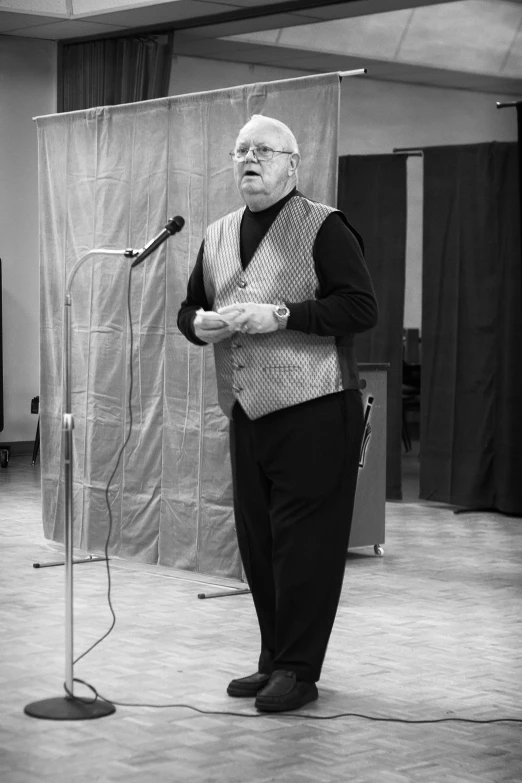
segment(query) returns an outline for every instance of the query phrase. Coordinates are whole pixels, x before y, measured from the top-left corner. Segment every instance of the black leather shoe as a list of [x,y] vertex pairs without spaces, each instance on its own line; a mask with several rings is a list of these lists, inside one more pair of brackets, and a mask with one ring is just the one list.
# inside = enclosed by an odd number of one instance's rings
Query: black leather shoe
[[272,675],[268,684],[256,697],[255,706],[259,711],[274,712],[279,712],[297,709],[310,702],[318,699],[318,691],[315,683],[298,681],[294,672],[282,670],[275,670]]
[[270,675],[259,672],[246,677],[234,679],[229,683],[227,690],[228,695],[235,697],[253,697],[269,683]]

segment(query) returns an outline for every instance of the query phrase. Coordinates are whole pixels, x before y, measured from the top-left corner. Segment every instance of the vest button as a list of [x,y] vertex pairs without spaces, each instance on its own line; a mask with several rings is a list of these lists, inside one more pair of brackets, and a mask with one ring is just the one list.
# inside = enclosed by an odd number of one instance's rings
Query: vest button
[[243,387],[235,386],[233,386],[233,391],[237,393],[243,391]]
[[232,349],[238,349],[242,347],[242,344],[240,343],[236,343],[232,342],[231,345]]
[[239,370],[239,369],[243,369],[245,366],[245,365],[238,362],[233,362],[232,364],[234,369]]
[[242,277],[238,282],[238,284],[237,284],[239,288],[243,289],[247,287],[247,282]]

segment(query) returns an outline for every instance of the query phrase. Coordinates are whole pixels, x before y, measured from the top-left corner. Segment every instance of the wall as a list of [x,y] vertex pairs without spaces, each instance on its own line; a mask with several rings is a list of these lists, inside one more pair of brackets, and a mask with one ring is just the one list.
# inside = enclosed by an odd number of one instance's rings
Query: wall
[[2,260],[3,284],[4,424],[0,442],[12,444],[18,441],[33,441],[38,418],[30,413],[31,398],[39,394],[39,282],[37,133],[31,117],[56,112],[56,46],[54,42],[0,35],[0,256]]
[[218,89],[257,82],[269,81],[303,76],[306,72],[290,69],[240,63],[191,57],[173,56],[169,90],[169,95],[178,95]]
[[[492,141],[517,141],[516,112],[510,109],[498,110],[495,104],[497,100],[513,100],[512,96],[507,96],[392,82],[375,81],[365,76],[344,78],[342,88],[339,148],[339,155],[391,153],[394,147],[415,147],[478,143]],[[215,89],[242,84],[303,76],[306,72],[287,69],[186,57],[174,57],[169,91],[172,95]],[[421,328],[422,254],[422,207],[423,173],[422,158],[410,157],[408,161],[408,228],[406,258],[406,280],[404,326],[414,328]]]

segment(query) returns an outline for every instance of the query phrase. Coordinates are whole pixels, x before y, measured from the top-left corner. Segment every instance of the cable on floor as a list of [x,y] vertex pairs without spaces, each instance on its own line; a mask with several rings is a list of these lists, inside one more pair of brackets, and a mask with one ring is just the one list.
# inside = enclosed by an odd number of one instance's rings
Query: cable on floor
[[412,719],[392,718],[349,712],[325,716],[321,715],[313,715],[300,712],[248,713],[228,711],[207,710],[183,703],[164,703],[120,702],[104,696],[92,686],[83,680],[74,677],[74,681],[82,684],[91,690],[95,695],[95,699],[86,699],[73,695],[64,682],[64,688],[69,697],[77,701],[90,705],[99,699],[107,703],[122,707],[159,709],[174,708],[185,708],[206,715],[220,715],[247,718],[256,718],[280,716],[310,719],[315,720],[329,720],[347,717],[359,718],[379,722],[392,722],[408,724],[431,724],[447,722],[460,722],[476,724],[484,724],[510,722],[522,723],[522,719],[510,718],[476,719],[456,717],[452,717],[433,719]]

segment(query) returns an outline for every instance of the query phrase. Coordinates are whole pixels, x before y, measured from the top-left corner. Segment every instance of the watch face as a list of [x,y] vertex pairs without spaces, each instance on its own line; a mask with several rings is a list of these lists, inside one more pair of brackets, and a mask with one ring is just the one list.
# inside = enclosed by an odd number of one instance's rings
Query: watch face
[[277,316],[281,318],[284,318],[289,316],[289,309],[285,306],[278,306],[276,312]]

